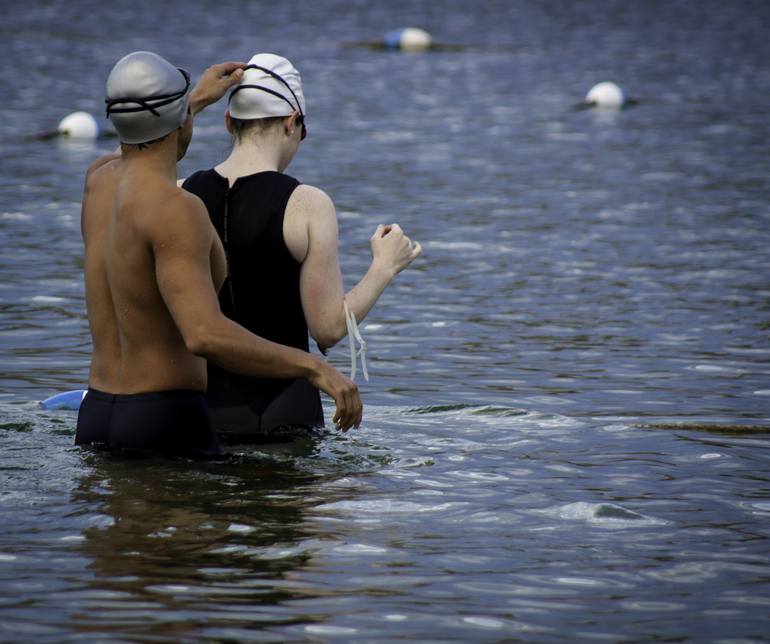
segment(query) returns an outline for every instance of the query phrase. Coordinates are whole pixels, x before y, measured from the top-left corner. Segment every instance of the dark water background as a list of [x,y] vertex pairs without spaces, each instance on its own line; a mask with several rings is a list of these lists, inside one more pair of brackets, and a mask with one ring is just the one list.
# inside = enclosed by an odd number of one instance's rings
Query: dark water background
[[[770,5],[766,2],[453,2],[205,2],[0,2],[0,243],[0,640],[511,641],[760,641],[770,632],[770,377],[770,115]],[[90,346],[83,300],[79,206],[84,167],[112,145],[31,140],[77,108],[101,116],[104,79],[117,58],[135,49],[151,49],[198,75],[210,63],[269,50],[291,58],[303,74],[310,133],[290,171],[331,193],[340,214],[342,267],[349,287],[368,265],[368,238],[378,223],[396,221],[425,246],[424,256],[390,288],[362,327],[369,344],[372,381],[361,388],[368,408],[361,432],[284,445],[240,449],[241,461],[219,464],[109,458],[73,447],[74,413],[40,411],[37,400],[85,384]],[[439,41],[473,46],[469,51],[404,55],[343,46],[406,25],[424,26]],[[222,103],[201,114],[181,175],[219,162],[228,150],[221,123]],[[620,112],[573,110],[594,82],[614,80],[641,104]],[[346,369],[344,346],[331,359]]]

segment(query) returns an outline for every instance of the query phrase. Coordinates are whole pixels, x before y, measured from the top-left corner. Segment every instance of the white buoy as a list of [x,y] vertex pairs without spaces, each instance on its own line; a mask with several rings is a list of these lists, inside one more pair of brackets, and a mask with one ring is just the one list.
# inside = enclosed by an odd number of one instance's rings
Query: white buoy
[[432,39],[429,33],[422,29],[411,27],[403,30],[401,41],[401,48],[407,50],[426,50],[431,46]]
[[586,103],[597,107],[618,109],[624,106],[625,100],[624,94],[618,85],[612,82],[600,82],[591,88],[585,98]]
[[57,130],[60,136],[77,139],[90,140],[97,139],[100,133],[100,129],[98,124],[94,117],[88,113],[83,111],[77,111],[66,116],[59,124]]
[[391,31],[386,34],[383,41],[386,47],[394,49],[399,49],[411,51],[420,51],[429,49],[432,43],[432,37],[428,32],[422,29],[413,27],[410,27]]

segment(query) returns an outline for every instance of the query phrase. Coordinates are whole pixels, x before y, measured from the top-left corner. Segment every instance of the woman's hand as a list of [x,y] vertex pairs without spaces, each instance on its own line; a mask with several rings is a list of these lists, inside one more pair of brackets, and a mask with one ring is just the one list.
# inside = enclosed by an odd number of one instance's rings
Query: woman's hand
[[370,243],[373,257],[373,263],[391,272],[393,276],[405,269],[422,251],[421,245],[417,242],[412,242],[404,233],[399,224],[379,225],[370,239]]

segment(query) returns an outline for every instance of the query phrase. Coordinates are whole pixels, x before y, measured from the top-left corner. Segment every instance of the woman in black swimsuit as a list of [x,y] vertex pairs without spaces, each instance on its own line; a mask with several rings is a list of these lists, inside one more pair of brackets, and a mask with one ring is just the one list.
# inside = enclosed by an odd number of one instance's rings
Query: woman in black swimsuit
[[[230,157],[214,168],[197,172],[184,181],[183,188],[201,197],[224,246],[230,274],[219,295],[223,313],[263,338],[308,351],[308,331],[324,352],[347,334],[349,326],[361,321],[393,278],[422,252],[419,243],[412,243],[397,224],[379,226],[371,239],[373,261],[365,276],[346,295],[337,256],[338,232],[336,213],[331,199],[322,191],[283,174],[307,133],[305,101],[299,73],[287,59],[271,54],[258,54],[250,60],[242,80],[231,92],[225,122],[234,142]],[[245,378],[210,365],[207,399],[216,431],[228,441],[274,440],[286,429],[323,427],[323,415],[318,391],[303,379],[294,381]]]

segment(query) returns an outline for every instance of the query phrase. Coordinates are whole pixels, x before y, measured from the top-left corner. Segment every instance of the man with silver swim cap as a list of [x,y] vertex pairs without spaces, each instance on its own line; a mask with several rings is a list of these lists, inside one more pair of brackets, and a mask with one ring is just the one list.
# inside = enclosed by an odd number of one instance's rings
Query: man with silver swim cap
[[122,58],[112,69],[106,83],[106,112],[117,132],[121,142],[129,144],[141,144],[161,138],[182,125],[187,117],[190,89],[190,78],[187,72],[173,66],[159,55],[145,51],[137,51]]
[[213,458],[223,451],[211,424],[205,398],[207,360],[239,374],[254,377],[305,378],[333,397],[337,405],[336,421],[343,430],[360,424],[362,407],[356,386],[320,358],[260,338],[222,315],[216,298],[226,273],[225,253],[201,201],[177,186],[177,161],[183,157],[192,136],[193,115],[218,99],[243,76],[243,63],[228,62],[210,67],[191,92],[187,75],[153,53],[136,51],[117,63],[107,82],[107,107],[122,141],[120,150],[96,160],[87,171],[81,214],[87,311],[93,343],[88,391],[80,406],[75,444],[98,444],[112,449],[145,451],[196,458]]

